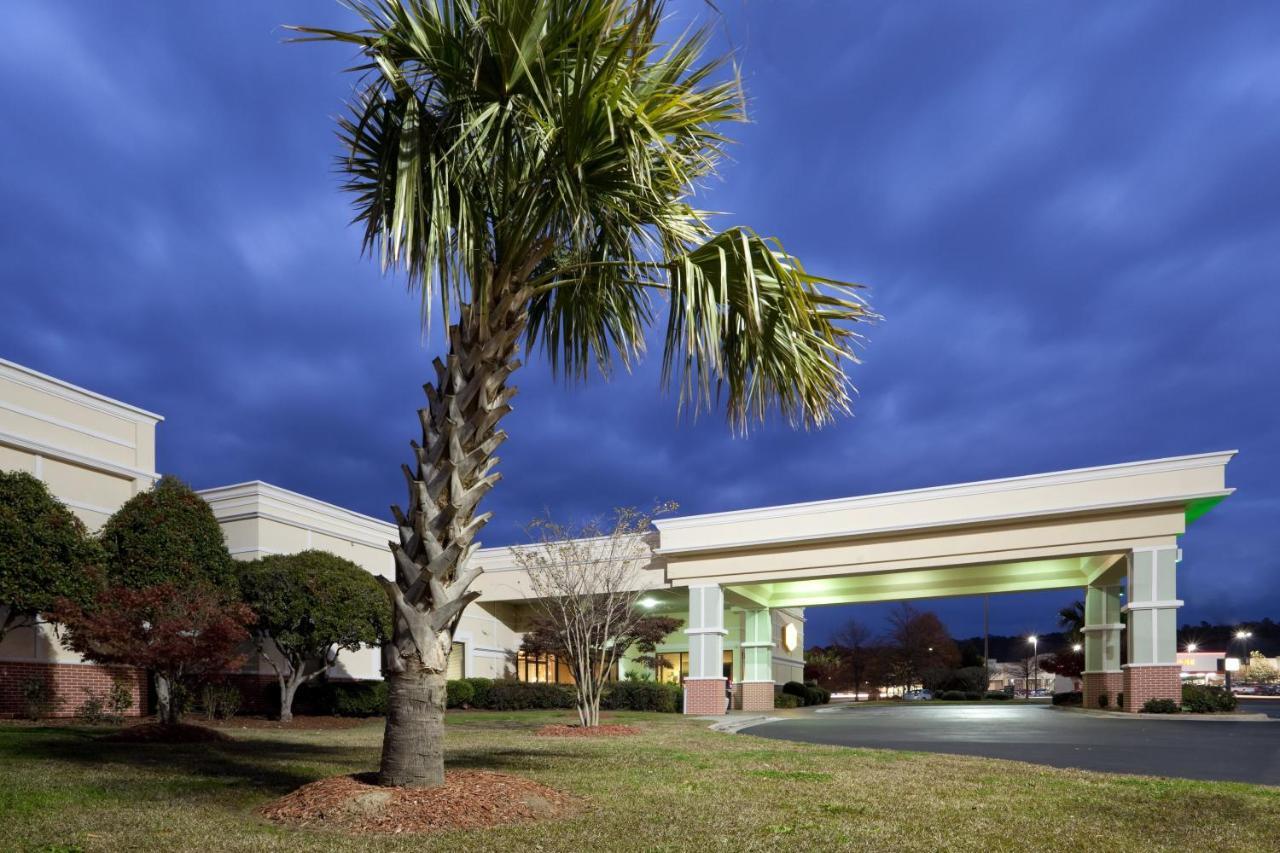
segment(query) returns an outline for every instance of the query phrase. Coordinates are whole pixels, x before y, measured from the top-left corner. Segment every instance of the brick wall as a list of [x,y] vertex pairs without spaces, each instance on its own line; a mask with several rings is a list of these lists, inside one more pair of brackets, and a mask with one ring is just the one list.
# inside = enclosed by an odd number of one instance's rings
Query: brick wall
[[1108,697],[1108,710],[1116,710],[1119,694],[1124,691],[1124,673],[1120,671],[1112,672],[1084,673],[1082,677],[1082,683],[1083,697],[1082,706],[1087,709],[1099,709],[1098,697],[1105,693]]
[[225,676],[225,681],[235,686],[241,694],[240,714],[259,715],[277,714],[279,710],[279,688],[277,678],[272,674],[251,674],[239,673]]
[[745,682],[740,685],[741,691],[741,703],[737,706],[746,711],[758,711],[773,710],[775,701],[775,685],[771,682]]
[[695,715],[723,715],[726,711],[726,680],[722,678],[711,678],[709,679],[687,679],[684,684],[684,713]]
[[1125,710],[1132,712],[1139,712],[1144,704],[1150,699],[1168,699],[1181,704],[1181,667],[1177,665],[1167,666],[1129,666],[1124,669],[1124,678]]
[[126,716],[143,716],[147,711],[149,691],[145,672],[131,667],[26,661],[20,662],[0,662],[0,717],[15,717],[25,714],[24,684],[31,680],[38,680],[45,684],[53,698],[54,706],[48,716],[61,717],[74,717],[86,699],[94,695],[107,698],[112,690],[114,675],[122,678],[128,683],[134,702]]

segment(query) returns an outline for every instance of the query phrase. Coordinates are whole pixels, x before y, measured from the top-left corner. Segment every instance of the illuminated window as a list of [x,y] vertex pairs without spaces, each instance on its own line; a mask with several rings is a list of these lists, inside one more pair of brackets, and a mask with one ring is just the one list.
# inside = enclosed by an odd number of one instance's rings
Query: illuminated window
[[[685,652],[665,652],[656,654],[658,665],[657,680],[662,683],[681,684],[689,675],[689,654]],[[723,654],[723,660],[722,672],[724,677],[733,679],[733,652],[727,649]]]

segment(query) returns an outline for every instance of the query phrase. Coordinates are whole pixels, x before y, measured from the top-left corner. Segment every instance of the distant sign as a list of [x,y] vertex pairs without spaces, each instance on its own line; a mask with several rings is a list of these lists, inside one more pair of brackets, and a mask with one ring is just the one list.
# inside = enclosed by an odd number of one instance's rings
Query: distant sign
[[1218,672],[1235,672],[1239,670],[1241,662],[1239,658],[1227,657],[1218,659]]

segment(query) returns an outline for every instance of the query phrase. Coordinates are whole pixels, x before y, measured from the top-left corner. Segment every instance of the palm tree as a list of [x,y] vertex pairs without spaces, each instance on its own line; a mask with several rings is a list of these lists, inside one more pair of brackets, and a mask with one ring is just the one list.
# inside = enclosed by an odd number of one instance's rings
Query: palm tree
[[739,226],[716,232],[689,198],[695,187],[715,173],[725,142],[722,125],[743,119],[743,94],[724,57],[703,61],[706,28],[664,44],[657,37],[665,6],[660,0],[346,0],[365,28],[353,32],[297,26],[303,40],[333,41],[357,46],[359,82],[347,115],[339,120],[343,170],[367,251],[387,269],[403,269],[426,324],[435,309],[448,321],[447,354],[435,360],[412,466],[404,466],[408,509],[392,508],[400,539],[392,544],[397,579],[383,582],[394,606],[394,634],[382,657],[390,691],[380,775],[383,785],[428,786],[443,782],[442,735],[447,659],[458,618],[478,593],[468,589],[482,569],[470,560],[490,513],[478,513],[479,502],[498,480],[496,451],[507,436],[498,426],[510,407],[520,355],[539,349],[556,372],[583,380],[593,363],[605,377],[616,360],[628,368],[643,351],[645,329],[657,319],[657,297],[664,297],[663,381],[678,392],[680,407],[701,410],[721,398],[736,429],[775,410],[794,424],[819,427],[848,409],[856,323],[874,318],[852,286],[812,275],[776,241]]
[[1058,626],[1066,631],[1069,642],[1074,643],[1081,643],[1085,624],[1085,604],[1083,600],[1076,600],[1069,605],[1060,609],[1058,613]]

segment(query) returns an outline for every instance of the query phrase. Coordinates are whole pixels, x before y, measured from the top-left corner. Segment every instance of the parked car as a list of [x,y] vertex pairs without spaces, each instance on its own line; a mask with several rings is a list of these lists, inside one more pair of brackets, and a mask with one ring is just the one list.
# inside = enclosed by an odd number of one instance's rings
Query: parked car
[[1237,684],[1233,686],[1233,693],[1241,695],[1251,695],[1257,692],[1256,686],[1251,684]]
[[909,701],[924,701],[934,699],[934,695],[932,691],[925,689],[916,689],[908,691],[903,695],[903,699]]

